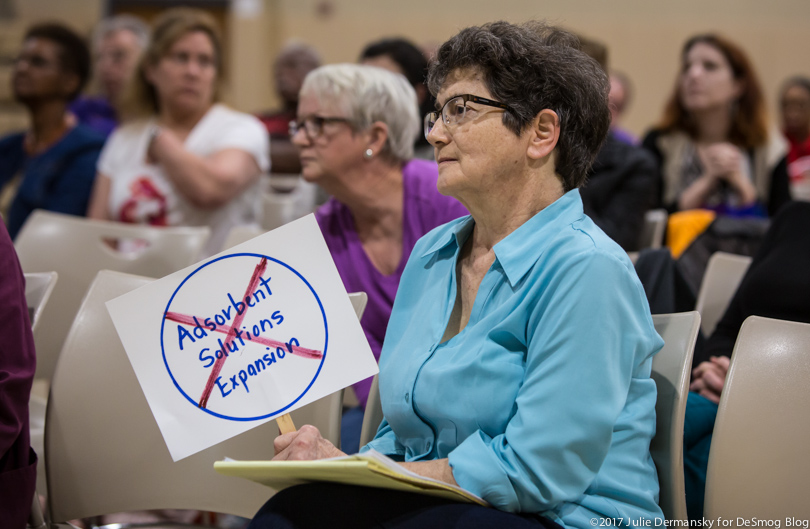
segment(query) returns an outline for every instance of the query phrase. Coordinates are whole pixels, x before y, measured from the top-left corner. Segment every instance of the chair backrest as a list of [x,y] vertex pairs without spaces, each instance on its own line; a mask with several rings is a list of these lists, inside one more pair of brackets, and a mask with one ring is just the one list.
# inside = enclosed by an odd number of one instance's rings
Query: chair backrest
[[686,506],[683,459],[683,441],[684,421],[693,352],[700,325],[700,314],[693,312],[653,315],[653,321],[657,332],[664,339],[665,345],[653,358],[651,378],[655,381],[658,393],[656,404],[656,436],[651,440],[650,451],[658,471],[660,490],[659,503],[667,520],[688,520]]
[[[99,221],[39,210],[30,215],[14,242],[24,273],[57,271],[59,279],[41,316],[41,325],[48,330],[37,342],[37,367],[36,378],[49,380],[52,376],[56,361],[85,292],[98,271],[106,269],[154,277],[162,277],[194,263],[210,232],[209,227],[156,227]],[[104,240],[134,239],[146,242],[136,252],[122,253],[115,250]]]
[[267,232],[260,227],[251,225],[237,225],[232,228],[226,237],[223,249],[228,249],[245,242],[265,233]]
[[[270,489],[248,480],[220,475],[213,470],[213,463],[226,457],[244,460],[265,460],[273,456],[272,442],[279,432],[275,422],[271,421],[180,461],[173,462],[105,306],[107,301],[149,283],[152,279],[103,270],[91,285],[68,336],[52,382],[45,426],[45,449],[47,464],[48,506],[51,520],[57,522],[117,512],[167,508],[192,509],[251,517],[274,492]],[[292,413],[302,422],[317,425],[327,438],[337,443],[340,429],[340,391]],[[312,417],[337,416],[336,425],[306,420],[307,414]],[[317,409],[327,407],[328,414]]]
[[283,193],[271,189],[263,195],[263,213],[262,228],[269,231],[311,213],[316,208],[316,197],[317,187],[299,178],[294,186],[289,192]]
[[36,343],[37,337],[37,332],[42,312],[48,301],[58,279],[58,274],[55,272],[43,272],[41,273],[25,273],[25,295],[30,317],[33,332]]
[[375,375],[369,392],[361,429],[360,442],[360,446],[362,447],[373,439],[384,417],[381,406],[378,382],[378,375]]
[[732,254],[724,252],[715,252],[710,258],[707,265],[706,271],[702,280],[696,304],[696,309],[701,315],[701,329],[706,337],[710,336],[725,312],[752,260],[751,257]]
[[805,523],[810,517],[810,458],[807,450],[810,431],[810,324],[791,322],[751,316],[742,325],[735,346],[720,401],[709,455],[704,508],[704,516],[711,520],[720,516],[729,519],[783,520],[785,527],[788,518]]
[[666,209],[654,209],[646,212],[644,218],[644,222],[641,233],[639,244],[639,248],[643,249],[648,248],[657,249],[663,246],[667,223],[668,215]]

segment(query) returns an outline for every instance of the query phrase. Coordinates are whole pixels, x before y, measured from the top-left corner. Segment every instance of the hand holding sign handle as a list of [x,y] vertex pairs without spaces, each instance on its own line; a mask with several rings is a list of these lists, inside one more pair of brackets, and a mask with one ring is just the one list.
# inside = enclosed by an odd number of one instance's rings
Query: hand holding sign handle
[[289,413],[283,415],[276,418],[276,421],[279,428],[280,433],[283,434],[294,432],[296,431],[296,429]]

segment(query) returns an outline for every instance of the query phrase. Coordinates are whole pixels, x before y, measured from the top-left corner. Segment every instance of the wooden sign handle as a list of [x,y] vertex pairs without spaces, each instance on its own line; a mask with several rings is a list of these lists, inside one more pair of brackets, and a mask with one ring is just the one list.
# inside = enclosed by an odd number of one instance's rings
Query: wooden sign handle
[[283,415],[276,418],[276,421],[279,428],[281,434],[291,433],[296,431],[296,429],[289,413]]

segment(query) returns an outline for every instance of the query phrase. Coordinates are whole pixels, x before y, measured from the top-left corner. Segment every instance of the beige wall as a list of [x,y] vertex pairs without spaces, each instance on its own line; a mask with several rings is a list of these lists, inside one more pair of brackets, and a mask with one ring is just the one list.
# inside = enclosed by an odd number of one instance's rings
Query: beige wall
[[[365,43],[384,36],[403,35],[419,44],[440,43],[465,26],[503,18],[514,22],[543,17],[606,43],[610,49],[612,66],[628,73],[635,83],[636,97],[626,118],[626,126],[639,134],[658,119],[663,103],[670,92],[678,66],[679,48],[687,37],[695,33],[718,30],[737,41],[749,52],[759,72],[772,109],[781,80],[794,73],[810,74],[810,1],[806,0],[649,0],[441,0],[233,0],[226,30],[229,37],[226,101],[240,110],[255,111],[273,107],[277,102],[271,84],[270,66],[277,51],[289,39],[298,39],[316,46],[326,62],[355,61]],[[0,22],[0,46],[13,45],[28,22],[42,18],[61,19],[85,33],[101,15],[104,0],[14,0],[20,19],[16,23]]]
[[772,108],[781,81],[789,75],[802,72],[810,75],[810,1],[804,0],[625,0],[505,0],[498,1],[454,0],[333,0],[334,15],[326,19],[317,15],[316,6],[324,3],[319,0],[281,0],[282,39],[298,38],[316,46],[327,62],[354,61],[366,42],[386,35],[403,35],[420,44],[447,39],[462,27],[500,19],[517,22],[534,18],[545,18],[604,42],[610,49],[612,66],[625,72],[634,80],[637,96],[626,117],[626,126],[639,134],[659,117],[664,102],[672,87],[678,66],[678,56],[681,45],[693,33],[718,30],[741,44],[750,54],[760,75]]

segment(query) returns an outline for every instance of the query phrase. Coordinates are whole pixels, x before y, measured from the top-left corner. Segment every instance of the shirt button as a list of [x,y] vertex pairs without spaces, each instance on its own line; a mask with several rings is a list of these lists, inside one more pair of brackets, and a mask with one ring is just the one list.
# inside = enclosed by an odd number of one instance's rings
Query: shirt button
[[432,446],[432,442],[428,440],[426,444],[426,449],[428,452],[430,451]]
[[406,392],[405,396],[404,396],[406,404],[407,402],[408,404],[410,400],[410,396],[409,393]]

